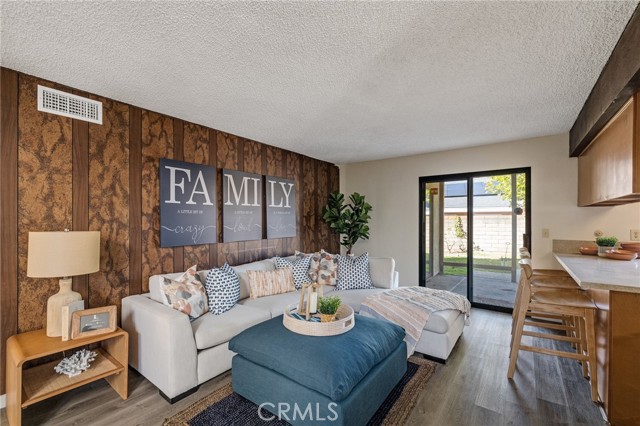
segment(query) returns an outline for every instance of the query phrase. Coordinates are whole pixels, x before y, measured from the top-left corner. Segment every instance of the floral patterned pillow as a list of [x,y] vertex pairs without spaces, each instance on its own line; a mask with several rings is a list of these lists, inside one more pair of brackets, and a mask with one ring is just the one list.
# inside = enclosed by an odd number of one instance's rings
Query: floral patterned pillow
[[163,304],[186,314],[192,319],[194,319],[208,312],[207,295],[203,285],[199,280],[196,273],[197,264],[185,271],[179,278],[171,279],[164,277],[161,287],[163,295]]
[[295,250],[295,255],[296,259],[299,259],[307,257],[311,257],[311,256],[319,254],[319,252],[313,253],[306,253]]
[[311,254],[309,269],[309,275],[311,279],[319,284],[326,285],[336,285],[338,266],[337,256],[329,253],[323,250],[318,253]]

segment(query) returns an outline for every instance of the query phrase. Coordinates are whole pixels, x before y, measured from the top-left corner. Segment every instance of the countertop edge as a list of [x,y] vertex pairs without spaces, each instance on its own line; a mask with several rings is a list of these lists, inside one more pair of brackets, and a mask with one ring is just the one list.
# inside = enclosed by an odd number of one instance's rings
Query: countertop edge
[[592,282],[587,280],[581,279],[576,273],[563,259],[563,257],[569,257],[582,258],[582,255],[571,254],[567,253],[553,253],[554,257],[560,264],[578,284],[582,289],[591,289],[615,291],[631,293],[640,293],[640,286],[636,287],[628,285]]

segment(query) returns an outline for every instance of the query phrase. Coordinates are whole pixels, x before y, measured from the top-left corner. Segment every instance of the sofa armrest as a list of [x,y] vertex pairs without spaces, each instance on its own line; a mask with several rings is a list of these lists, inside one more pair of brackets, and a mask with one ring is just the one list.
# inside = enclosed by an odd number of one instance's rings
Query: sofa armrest
[[129,334],[129,364],[138,371],[170,398],[177,396],[198,385],[197,374],[197,350],[190,321],[188,316],[167,306],[152,300],[145,295],[136,295],[127,297],[122,300],[122,326]]
[[369,260],[369,270],[373,283],[375,287],[388,289],[397,287],[397,279],[395,271],[395,262],[394,258],[388,257],[382,257],[378,258],[372,257]]

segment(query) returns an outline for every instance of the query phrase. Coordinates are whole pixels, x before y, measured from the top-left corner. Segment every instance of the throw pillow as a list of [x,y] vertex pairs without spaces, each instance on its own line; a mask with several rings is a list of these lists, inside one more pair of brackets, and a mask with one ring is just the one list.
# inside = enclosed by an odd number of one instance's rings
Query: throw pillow
[[197,318],[208,311],[207,296],[204,287],[197,277],[196,272],[197,265],[194,265],[177,278],[173,279],[163,277],[161,289],[163,295],[162,303],[186,314],[192,319]]
[[316,283],[324,285],[336,285],[338,266],[337,256],[329,253],[323,250],[318,253],[314,253],[310,258],[309,273],[310,278]]
[[270,271],[258,271],[248,270],[247,275],[249,280],[250,294],[250,299],[296,291],[294,280],[291,268],[283,268]]
[[210,312],[215,315],[219,315],[231,309],[238,302],[240,295],[240,281],[234,270],[226,263],[221,268],[212,268],[208,273],[206,279],[205,286],[208,298]]
[[309,267],[310,257],[304,257],[297,259],[293,261],[279,257],[275,257],[275,264],[277,269],[286,268],[291,268],[293,276],[296,289],[300,289],[304,283],[312,282],[309,276]]
[[357,257],[337,256],[338,264],[338,272],[336,290],[369,289],[374,287],[369,271],[368,253],[366,252]]
[[299,259],[305,257],[310,257],[314,255],[319,253],[307,253],[301,252],[296,250],[294,254],[295,254],[296,259]]

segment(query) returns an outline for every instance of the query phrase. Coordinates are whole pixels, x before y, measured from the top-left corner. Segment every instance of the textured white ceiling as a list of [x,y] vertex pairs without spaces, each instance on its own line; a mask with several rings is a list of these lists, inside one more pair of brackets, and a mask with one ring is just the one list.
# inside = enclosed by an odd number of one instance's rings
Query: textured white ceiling
[[3,66],[249,138],[339,164],[421,153],[568,132],[638,1],[625,2],[249,2],[1,2],[0,62]]

